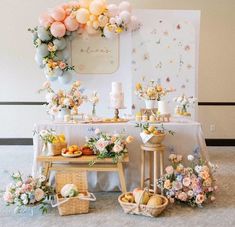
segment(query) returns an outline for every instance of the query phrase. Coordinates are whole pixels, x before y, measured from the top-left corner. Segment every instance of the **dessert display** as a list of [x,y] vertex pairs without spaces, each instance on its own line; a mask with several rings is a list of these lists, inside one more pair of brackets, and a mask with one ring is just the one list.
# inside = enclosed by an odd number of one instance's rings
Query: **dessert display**
[[82,151],[80,149],[77,145],[72,145],[67,148],[63,148],[62,151],[62,156],[67,157],[78,157],[82,155]]

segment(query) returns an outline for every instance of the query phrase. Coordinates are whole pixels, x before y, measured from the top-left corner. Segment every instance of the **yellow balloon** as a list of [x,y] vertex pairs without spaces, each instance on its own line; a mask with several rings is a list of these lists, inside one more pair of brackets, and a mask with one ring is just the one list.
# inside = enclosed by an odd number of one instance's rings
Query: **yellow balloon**
[[83,24],[86,24],[89,19],[89,11],[87,9],[81,8],[77,11],[76,18],[76,19],[79,23]]
[[91,13],[91,14],[95,15],[99,15],[104,11],[105,7],[104,3],[100,1],[94,1],[92,2],[91,3],[89,9]]

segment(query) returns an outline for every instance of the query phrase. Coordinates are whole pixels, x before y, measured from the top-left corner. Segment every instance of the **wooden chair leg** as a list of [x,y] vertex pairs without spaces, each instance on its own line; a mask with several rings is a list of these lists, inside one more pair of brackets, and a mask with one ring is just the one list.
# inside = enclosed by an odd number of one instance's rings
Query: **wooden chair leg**
[[46,178],[47,180],[49,177],[49,171],[51,166],[51,162],[46,162],[45,161],[44,166],[43,174]]
[[164,151],[161,151],[160,154],[160,178],[163,174],[164,168]]
[[158,152],[154,151],[154,179],[153,180],[154,184],[154,188],[153,186],[154,190],[154,193],[157,193],[157,187],[158,173],[158,168],[157,170],[158,164],[158,156],[157,158]]
[[141,149],[141,179],[140,186],[142,190],[144,187],[144,182],[145,178],[144,180],[145,176],[145,151]]
[[125,193],[127,192],[126,187],[125,177],[123,168],[123,164],[120,162],[118,163],[117,164],[119,176],[121,187],[122,192]]
[[152,181],[153,176],[152,175],[152,152],[149,152],[149,188],[151,188],[153,182]]

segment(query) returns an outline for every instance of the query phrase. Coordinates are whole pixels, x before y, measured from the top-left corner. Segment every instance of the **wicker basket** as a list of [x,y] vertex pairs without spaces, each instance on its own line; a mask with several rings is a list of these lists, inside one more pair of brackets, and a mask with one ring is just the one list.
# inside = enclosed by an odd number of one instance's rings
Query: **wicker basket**
[[[118,200],[125,213],[130,214],[142,215],[150,217],[156,217],[158,216],[164,211],[168,204],[168,199],[165,197],[161,195],[157,195],[161,197],[164,202],[163,204],[157,207],[151,207],[151,206],[134,203],[130,203],[124,202],[120,199],[125,196],[126,193],[123,194],[118,197]],[[144,193],[144,191],[141,196],[142,197]],[[141,201],[141,197],[140,200],[138,201]]]
[[48,152],[47,155],[49,156],[53,156],[60,155],[63,148],[67,148],[67,143],[63,143],[60,142],[55,144],[49,143],[47,143],[47,148]]
[[146,145],[152,146],[157,145],[162,143],[165,138],[166,134],[160,134],[158,135],[153,135],[146,143]]
[[[95,201],[96,199],[92,193],[88,193],[87,188],[88,188],[87,183],[87,176],[86,171],[78,171],[80,172],[72,173],[57,173],[56,176],[56,190],[57,194],[56,196],[57,200],[57,204],[52,206],[54,207],[58,206],[59,214],[62,216],[67,215],[88,213],[89,211],[89,202],[91,201]],[[60,193],[61,190],[64,185],[71,183],[72,183],[76,185],[78,189],[79,193],[85,194],[83,195],[85,196],[79,196],[68,198],[63,198]]]

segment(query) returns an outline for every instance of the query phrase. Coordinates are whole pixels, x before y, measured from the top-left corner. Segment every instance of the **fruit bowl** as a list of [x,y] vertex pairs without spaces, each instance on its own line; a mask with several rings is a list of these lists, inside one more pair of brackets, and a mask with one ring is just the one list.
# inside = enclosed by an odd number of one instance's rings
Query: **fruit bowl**
[[64,157],[72,158],[74,157],[78,157],[82,155],[82,151],[80,149],[77,145],[72,145],[67,148],[62,149],[61,155]]
[[62,155],[63,157],[72,158],[79,157],[83,154],[82,153],[81,151],[77,151],[79,152],[73,154],[63,153],[62,151]]
[[146,144],[152,146],[150,145],[154,145],[161,144],[165,138],[166,134],[164,133],[160,133],[162,134],[154,135],[146,142]]

